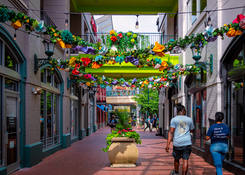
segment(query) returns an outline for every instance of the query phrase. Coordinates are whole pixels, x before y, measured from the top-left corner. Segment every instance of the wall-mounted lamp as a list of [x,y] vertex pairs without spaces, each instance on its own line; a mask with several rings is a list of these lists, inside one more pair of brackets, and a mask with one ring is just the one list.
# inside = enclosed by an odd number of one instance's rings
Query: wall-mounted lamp
[[192,47],[190,47],[192,51],[192,57],[195,61],[195,64],[199,64],[198,63],[201,58],[202,47],[200,47],[196,46],[193,42],[191,46]]
[[53,42],[46,40],[43,41],[43,42],[45,50],[45,54],[47,55],[47,58],[38,58],[36,54],[34,56],[34,73],[37,73],[38,69],[42,66],[46,64],[50,61],[51,58],[54,53],[55,42],[54,44]]
[[139,25],[138,16],[140,15],[136,15],[137,19],[136,20],[135,28],[138,29],[139,29]]
[[40,95],[42,92],[42,88],[32,88],[32,94],[35,95]]

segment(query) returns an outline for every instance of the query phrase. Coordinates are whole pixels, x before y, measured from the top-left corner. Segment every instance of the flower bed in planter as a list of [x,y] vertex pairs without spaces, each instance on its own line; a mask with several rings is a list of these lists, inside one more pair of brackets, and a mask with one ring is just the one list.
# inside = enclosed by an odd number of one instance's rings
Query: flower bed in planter
[[108,153],[108,157],[110,161],[111,165],[111,167],[134,167],[136,166],[136,162],[138,158],[138,148],[136,147],[136,143],[134,138],[122,137],[116,137],[111,139],[112,143],[109,148]]

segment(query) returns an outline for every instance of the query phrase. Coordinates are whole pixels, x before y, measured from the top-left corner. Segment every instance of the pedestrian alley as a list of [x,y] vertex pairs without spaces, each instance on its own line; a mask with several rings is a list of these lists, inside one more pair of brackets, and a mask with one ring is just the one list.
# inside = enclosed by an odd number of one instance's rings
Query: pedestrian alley
[[[165,149],[166,140],[161,137],[155,135],[154,133],[139,131],[142,139],[142,144],[138,145],[139,151],[139,155],[138,166],[135,168],[110,168],[108,159],[107,154],[100,150],[105,146],[105,140],[106,134],[108,134],[110,130],[109,128],[104,128],[106,129],[101,129],[91,135],[80,141],[73,143],[69,148],[59,151],[44,159],[38,164],[30,168],[25,168],[18,171],[13,174],[16,175],[132,175],[169,175],[172,168],[173,159],[170,153],[166,153],[164,147]],[[189,175],[215,175],[215,168],[209,164],[204,161],[204,159],[192,153],[190,161],[190,168]],[[225,171],[223,175],[231,175],[232,173]]]

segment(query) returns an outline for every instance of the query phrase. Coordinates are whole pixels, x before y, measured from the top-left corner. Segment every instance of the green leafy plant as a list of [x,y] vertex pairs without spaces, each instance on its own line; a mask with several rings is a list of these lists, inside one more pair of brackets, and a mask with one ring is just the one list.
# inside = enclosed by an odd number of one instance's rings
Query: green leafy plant
[[116,137],[121,137],[134,138],[136,143],[139,144],[141,144],[141,141],[140,136],[136,131],[132,130],[131,125],[129,123],[129,113],[125,110],[121,112],[117,111],[116,110],[116,115],[119,117],[118,122],[117,126],[116,124],[116,129],[111,131],[111,133],[107,135],[106,140],[106,147],[101,149],[105,152],[107,152],[108,151],[110,146],[112,143],[112,139]]

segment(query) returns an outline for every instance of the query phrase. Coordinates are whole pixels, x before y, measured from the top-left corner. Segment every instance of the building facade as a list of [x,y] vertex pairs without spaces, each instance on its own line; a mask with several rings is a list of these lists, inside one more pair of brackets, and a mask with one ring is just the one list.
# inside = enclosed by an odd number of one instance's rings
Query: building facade
[[[68,147],[72,143],[92,133],[96,124],[96,112],[90,113],[92,107],[96,111],[96,100],[89,100],[95,98],[95,92],[90,89],[86,89],[71,80],[68,73],[55,69],[52,73],[49,68],[51,65],[47,64],[40,66],[37,71],[34,66],[34,54],[38,58],[47,58],[43,44],[43,39],[32,34],[29,34],[21,30],[16,31],[8,24],[0,24],[0,92],[0,101],[1,105],[0,114],[1,119],[0,142],[0,174],[5,174],[10,173],[22,167],[30,167],[38,163],[45,157],[60,149]],[[11,7],[16,11],[20,11],[38,20],[43,20],[46,25],[54,25],[61,30],[75,30],[80,25],[81,35],[91,29],[94,34],[89,38],[84,38],[91,42],[96,42],[96,28],[94,28],[92,15],[86,14],[79,24],[74,27],[69,15],[70,9],[70,0],[61,1],[53,0],[36,0],[32,1],[26,0],[14,1],[2,0],[1,4]],[[58,46],[55,46],[53,58],[59,58],[64,59],[68,58],[70,50],[62,49]],[[55,10],[63,13],[59,14],[51,12]]]
[[[202,156],[211,163],[212,161],[209,151],[210,142],[205,142],[205,137],[208,129],[215,121],[215,112],[222,111],[225,115],[225,123],[231,128],[231,138],[229,142],[229,153],[225,161],[224,167],[238,174],[243,174],[245,169],[244,128],[244,95],[243,76],[244,46],[244,34],[235,38],[229,38],[225,36],[223,40],[219,38],[213,42],[209,42],[202,50],[202,55],[200,62],[208,63],[207,71],[197,75],[191,75],[179,78],[176,83],[177,87],[173,88],[166,88],[162,96],[165,102],[163,104],[164,112],[162,112],[163,120],[163,130],[166,134],[169,129],[169,123],[171,119],[175,114],[174,106],[177,102],[185,105],[187,109],[187,113],[193,120],[195,124],[195,132],[193,136],[193,148],[194,152]],[[214,28],[218,28],[233,21],[239,14],[244,14],[244,8],[239,8],[231,10],[206,11],[216,9],[226,9],[232,7],[240,7],[244,6],[244,1],[240,0],[236,1],[227,1],[195,0],[178,0],[178,12],[189,12],[178,15],[178,36],[183,38],[192,34],[204,32],[208,21]],[[183,64],[193,64],[191,49],[187,48],[180,53],[180,62]]]

